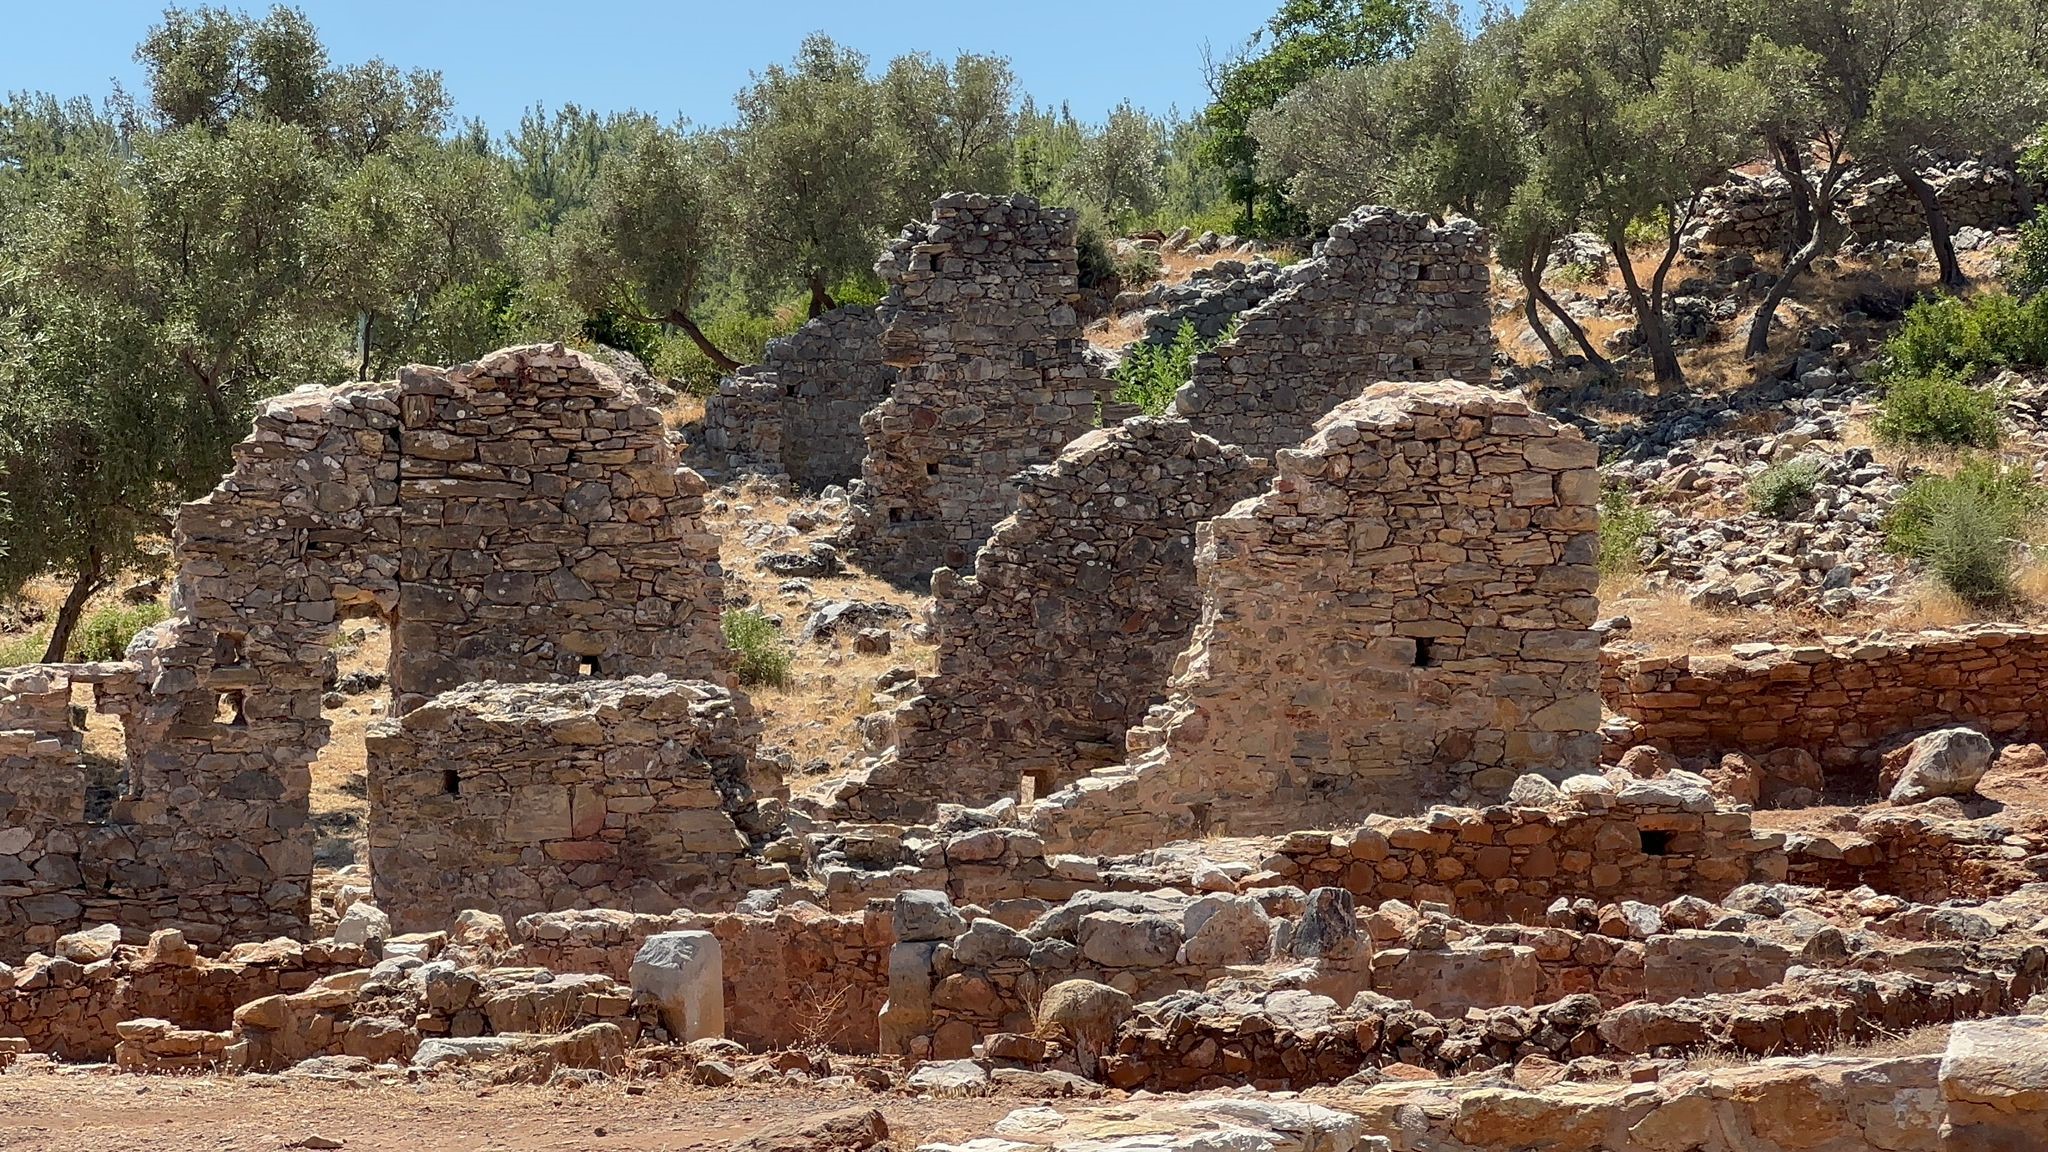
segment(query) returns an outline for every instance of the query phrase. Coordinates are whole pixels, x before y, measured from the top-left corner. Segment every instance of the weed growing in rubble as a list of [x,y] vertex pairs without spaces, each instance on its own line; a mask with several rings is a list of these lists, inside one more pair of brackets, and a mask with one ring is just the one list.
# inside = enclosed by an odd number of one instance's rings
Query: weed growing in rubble
[[722,613],[721,624],[724,639],[737,658],[737,669],[743,684],[765,684],[779,688],[788,686],[792,655],[776,624],[753,609],[733,609]]
[[1892,551],[1922,560],[1941,584],[1966,603],[1985,607],[2013,599],[2015,561],[2019,549],[2036,523],[2048,499],[2025,467],[2003,465],[1991,459],[1975,459],[1964,464],[1953,476],[1929,475],[1916,480],[1899,498],[1885,522],[1886,543]]
[[1751,506],[1760,513],[1779,519],[1787,519],[1808,504],[1820,479],[1819,463],[1810,457],[1801,457],[1793,460],[1771,465],[1749,481],[1748,492]]
[[1193,322],[1183,321],[1172,343],[1164,346],[1142,343],[1132,345],[1115,373],[1119,386],[1114,397],[1120,401],[1137,405],[1148,415],[1160,415],[1169,411],[1175,391],[1191,379],[1195,358],[1235,335],[1236,323],[1214,339],[1205,340],[1199,336]]
[[1627,492],[1619,489],[1609,489],[1602,494],[1599,521],[1600,543],[1598,561],[1599,571],[1606,576],[1631,571],[1637,566],[1642,544],[1653,528],[1653,520],[1649,511],[1634,502]]

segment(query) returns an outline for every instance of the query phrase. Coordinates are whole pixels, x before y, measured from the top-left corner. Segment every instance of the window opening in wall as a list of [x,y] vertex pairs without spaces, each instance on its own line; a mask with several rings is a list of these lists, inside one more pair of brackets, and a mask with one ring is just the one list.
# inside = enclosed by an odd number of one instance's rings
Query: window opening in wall
[[442,771],[442,784],[443,792],[449,796],[459,796],[461,792],[461,783],[459,773],[453,769],[447,769]]
[[1414,642],[1415,648],[1413,666],[1419,668],[1427,668],[1436,666],[1436,655],[1434,649],[1435,641],[1431,638],[1416,638]]
[[593,677],[601,675],[598,657],[594,656],[583,656],[578,658],[577,675],[581,677]]
[[935,462],[928,462],[925,467],[927,476],[935,476],[939,475],[939,465]]
[[216,722],[232,727],[247,727],[244,692],[238,689],[220,692],[217,699]]
[[1018,794],[1019,805],[1031,805],[1037,798],[1037,783],[1033,775],[1027,772],[1020,776]]
[[1669,854],[1671,833],[1667,831],[1639,830],[1642,853],[1652,856],[1664,856]]
[[214,644],[214,666],[235,666],[243,664],[245,659],[244,649],[245,637],[237,634],[224,632],[216,634]]

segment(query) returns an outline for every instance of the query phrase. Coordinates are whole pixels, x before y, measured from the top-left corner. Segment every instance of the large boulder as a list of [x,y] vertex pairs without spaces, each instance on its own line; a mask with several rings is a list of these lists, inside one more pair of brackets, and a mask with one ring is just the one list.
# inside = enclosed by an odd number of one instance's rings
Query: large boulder
[[1940,1065],[1939,1084],[1949,1108],[1945,1147],[1976,1152],[2031,1152],[2048,1147],[2048,1017],[2033,1016],[1956,1022]]
[[769,1125],[753,1136],[734,1146],[734,1152],[867,1152],[888,1147],[889,1129],[883,1114],[875,1108],[852,1107],[812,1117],[802,1117]]
[[967,930],[968,922],[953,906],[945,892],[931,890],[913,890],[899,893],[893,903],[893,921],[896,938],[900,942],[947,941]]
[[1110,986],[1087,980],[1068,980],[1054,985],[1046,991],[1039,1004],[1036,1024],[1040,1033],[1065,1038],[1071,1043],[1084,1073],[1093,1076],[1096,1060],[1111,1049],[1118,1027],[1134,1012],[1134,1002],[1128,994]]
[[1896,784],[1889,793],[1889,801],[1896,805],[1917,803],[1938,796],[1958,796],[1972,793],[1990,765],[1993,751],[1990,740],[1980,732],[1966,728],[1949,728],[1928,733],[1911,742],[1909,756]]
[[629,983],[636,994],[645,993],[658,1003],[664,1025],[674,1039],[686,1042],[725,1035],[723,964],[721,945],[711,933],[702,931],[676,931],[649,936],[636,954],[629,972]]

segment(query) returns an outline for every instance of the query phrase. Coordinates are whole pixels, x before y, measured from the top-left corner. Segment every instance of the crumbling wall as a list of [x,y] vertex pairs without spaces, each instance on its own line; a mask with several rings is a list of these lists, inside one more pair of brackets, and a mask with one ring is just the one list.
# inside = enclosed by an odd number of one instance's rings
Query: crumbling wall
[[881,340],[884,320],[875,309],[849,305],[820,315],[792,334],[769,342],[760,363],[743,368],[722,382],[705,407],[705,444],[714,454],[723,454],[728,471],[788,475],[795,485],[811,491],[858,478],[867,447],[859,422],[867,410],[888,397],[897,372],[882,360]]
[[[266,402],[216,490],[176,513],[171,617],[138,637],[125,662],[28,670],[0,689],[9,738],[0,738],[0,809],[25,817],[0,829],[1,952],[45,944],[81,923],[116,923],[137,940],[148,927],[177,926],[197,946],[305,932],[311,895],[310,762],[329,736],[320,701],[334,672],[330,644],[341,617],[377,614],[393,622],[392,676],[400,711],[446,685],[499,676],[535,681],[648,672],[728,678],[717,618],[717,540],[698,526],[702,480],[676,466],[656,413],[626,396],[611,371],[558,345],[508,349],[452,370],[407,369],[399,382],[302,389]],[[62,711],[72,681],[95,684],[97,709],[120,717],[126,734],[126,780],[105,815],[84,810],[80,742]]]
[[1164,696],[1172,661],[1184,645],[1202,606],[1193,563],[1195,526],[1257,490],[1264,471],[1240,451],[1194,433],[1177,419],[1136,418],[1076,439],[1050,467],[1030,469],[1016,478],[1019,505],[978,552],[972,576],[934,579],[931,619],[938,649],[936,669],[884,727],[882,755],[849,801],[850,810],[880,818],[924,818],[941,802],[983,805],[1018,792],[1020,777],[1030,777],[1043,795],[1121,757],[1124,732]]
[[1176,667],[1171,700],[1129,735],[1129,763],[1100,771],[1035,807],[1031,824],[1057,849],[1126,850],[1183,835],[1274,832],[1417,807],[1427,799],[1499,795],[1522,773],[1568,774],[1591,769],[1598,753],[1598,644],[1590,629],[1596,610],[1596,449],[1577,434],[1502,393],[1452,380],[1428,384],[1378,384],[1326,415],[1301,450],[1280,452],[1271,489],[1201,526],[1197,559],[1204,613]]
[[[1728,182],[1708,190],[1700,216],[1687,239],[1712,246],[1761,250],[1795,240],[1792,186],[1775,172],[1756,177],[1731,172]],[[2031,205],[2039,203],[2048,189],[2016,176],[2011,168],[1972,157],[1936,163],[1923,170],[1952,231],[1968,227],[1989,230],[2012,227],[2027,217]],[[1917,197],[1893,172],[1852,173],[1837,195],[1837,208],[1853,243],[1918,240],[1927,237],[1927,219]]]
[[847,540],[877,571],[899,579],[917,579],[940,566],[963,567],[1014,503],[1013,476],[1026,467],[1050,462],[1068,442],[1097,424],[1097,409],[1114,388],[1089,362],[1075,304],[1079,296],[1075,213],[1041,207],[1029,197],[957,193],[937,200],[931,221],[910,227],[876,266],[890,286],[882,358],[898,372],[888,398],[860,419],[867,446]]
[[728,661],[718,622],[718,540],[701,526],[703,480],[677,464],[657,412],[627,395],[611,370],[557,344],[497,351],[475,363],[445,370],[411,367],[400,374],[403,413],[401,594],[394,628],[392,681],[400,712],[449,687],[477,681],[541,681],[663,673],[722,679]]
[[1265,458],[1303,442],[1325,413],[1375,381],[1424,381],[1449,377],[1482,383],[1491,377],[1493,352],[1486,239],[1475,223],[1460,218],[1438,226],[1427,215],[1368,205],[1336,224],[1311,261],[1285,270],[1287,286],[1244,313],[1236,337],[1196,359],[1191,380],[1176,395],[1174,408],[1201,432]]
[[757,803],[780,784],[754,763],[752,714],[724,688],[701,682],[633,677],[568,684],[477,684],[449,690],[398,718],[376,722],[368,737],[370,865],[378,904],[400,932],[443,928],[464,908],[513,916],[573,906],[605,906],[657,911],[733,897],[756,885],[787,881],[786,868],[759,879],[747,851]]
[[2040,687],[2048,677],[2048,630],[1995,624],[1844,643],[1804,645],[1742,645],[1729,656],[1684,655],[1618,658],[1602,678],[1608,706],[1634,721],[1633,742],[1659,744],[1684,757],[1739,751],[1759,756],[1776,749],[1801,749],[1817,757],[1833,774],[1859,778],[1873,774],[1876,755],[1896,737],[1941,726],[1976,726],[2000,742],[2048,740],[2048,696]]

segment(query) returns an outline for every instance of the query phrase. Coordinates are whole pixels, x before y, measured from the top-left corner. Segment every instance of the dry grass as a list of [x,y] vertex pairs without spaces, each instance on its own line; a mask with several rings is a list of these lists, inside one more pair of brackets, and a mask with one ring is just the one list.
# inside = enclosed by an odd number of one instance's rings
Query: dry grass
[[1702,608],[1689,604],[1678,588],[1647,589],[1639,575],[1623,574],[1603,578],[1599,591],[1603,615],[1626,615],[1632,624],[1627,640],[1646,645],[1653,653],[1710,652],[1766,635],[1780,639],[1811,636],[1818,632],[1814,620],[1804,613],[1779,608],[1768,613],[1740,610],[1727,611]]
[[[1945,1022],[1916,1027],[1896,1034],[1881,1031],[1879,1036],[1864,1042],[1840,1042],[1823,1051],[1820,1055],[1872,1059],[1893,1059],[1940,1054],[1947,1048],[1951,1026]],[[1685,1058],[1685,1071],[1710,1072],[1751,1067],[1770,1057],[1726,1049],[1708,1049]]]

